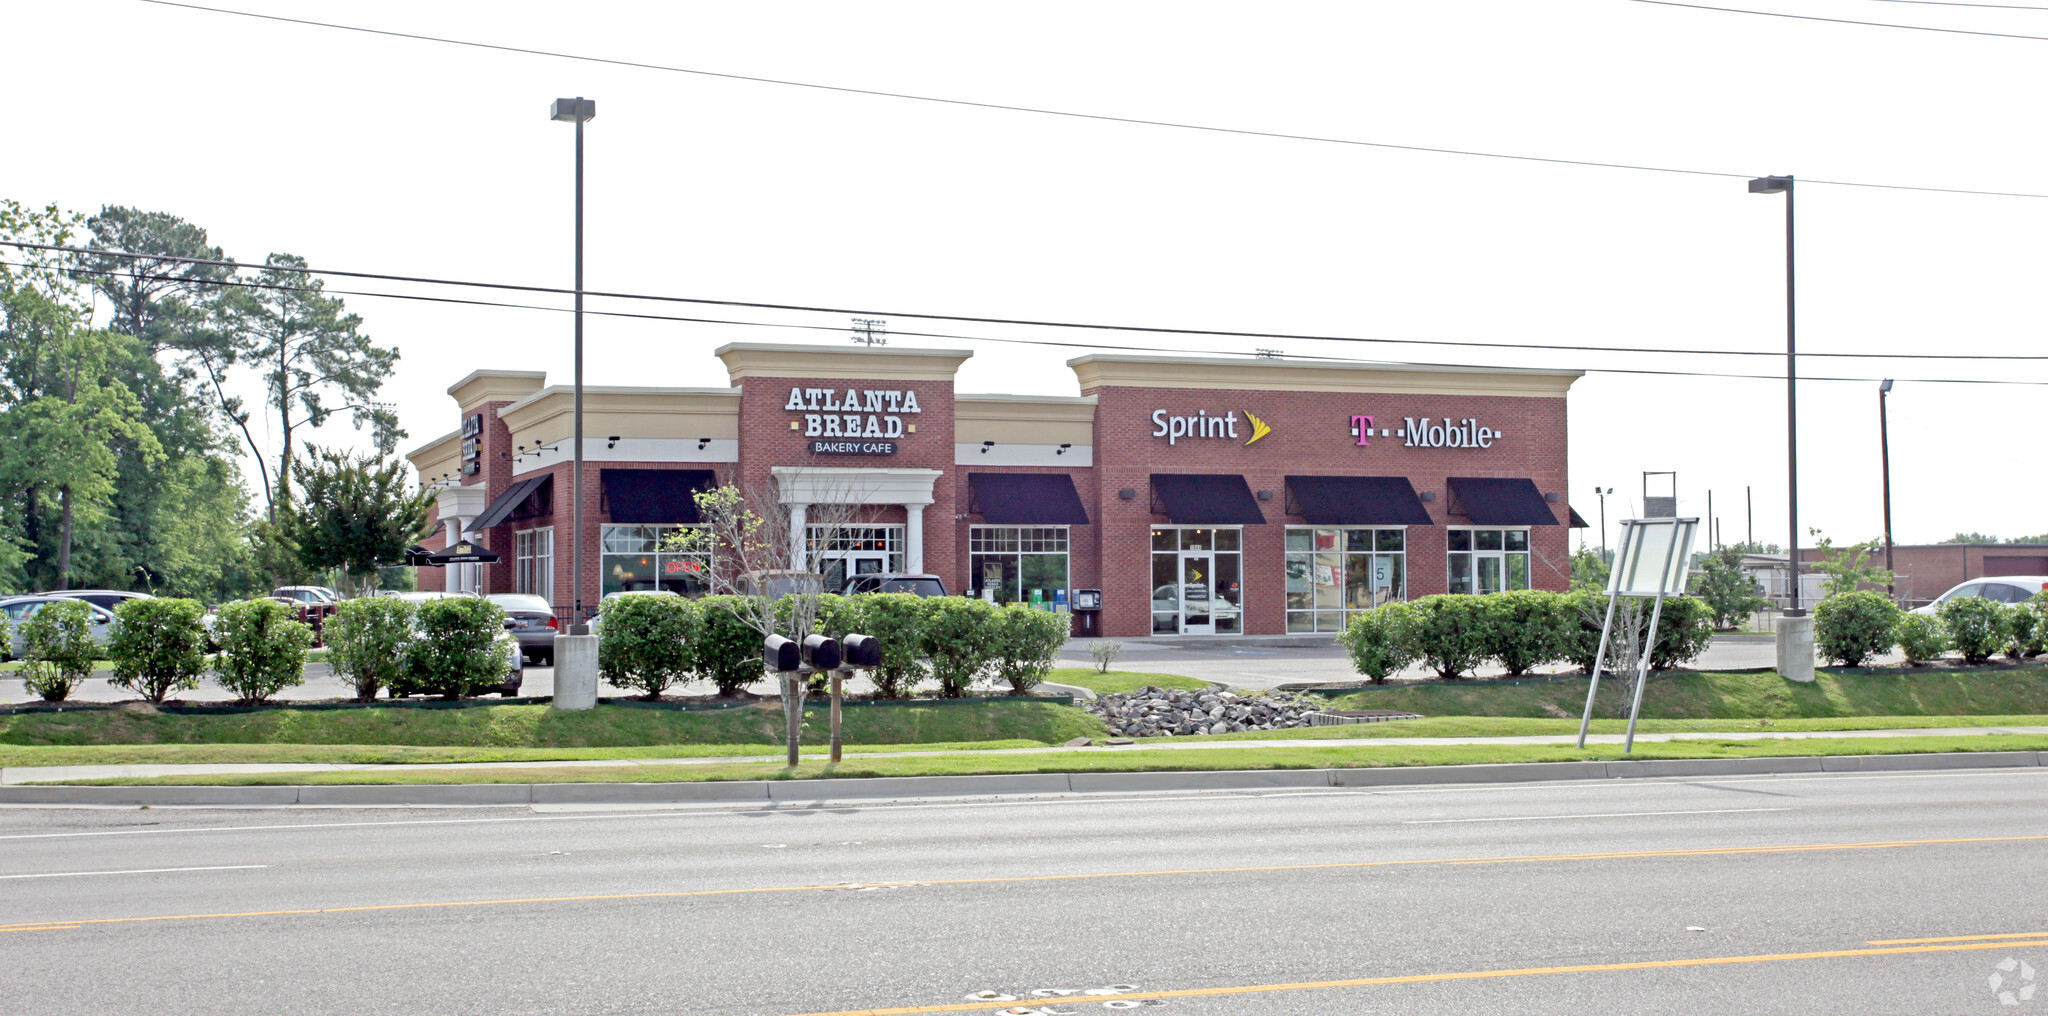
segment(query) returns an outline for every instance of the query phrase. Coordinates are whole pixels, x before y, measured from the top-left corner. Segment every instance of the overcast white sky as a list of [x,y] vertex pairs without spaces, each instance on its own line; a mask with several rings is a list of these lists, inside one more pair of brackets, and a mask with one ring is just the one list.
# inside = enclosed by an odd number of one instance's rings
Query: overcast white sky
[[[959,390],[1073,395],[1072,349],[978,341],[993,338],[1431,362],[1587,368],[1571,395],[1571,503],[1597,522],[1596,485],[1616,487],[1609,522],[1633,511],[1644,470],[1678,470],[1683,511],[1704,513],[1710,488],[1727,539],[1742,539],[1744,486],[1754,487],[1756,536],[1785,540],[1784,357],[1688,356],[1171,336],[916,321],[908,312],[1414,340],[1784,352],[1783,198],[1746,194],[1749,175],[2048,194],[2040,105],[2048,43],[1740,15],[1618,0],[1284,4],[551,3],[217,0],[239,10],[736,74],[1119,116],[1397,144],[1728,173],[1728,177],[1571,166],[1216,133],[908,101],[453,46],[118,0],[7,1],[12,111],[0,153],[0,195],[90,212],[107,203],[170,211],[201,225],[239,260],[287,250],[331,269],[569,286],[573,127],[546,119],[555,96],[597,99],[586,142],[588,288],[866,310],[888,315],[890,330],[976,337],[894,341],[974,349]],[[2048,200],[1800,184],[1798,202],[1801,353],[2048,355],[2042,336]],[[2048,362],[1801,358],[1802,374],[1901,379],[1891,398],[1895,538],[1916,543],[1971,529],[2007,536],[2048,532],[2041,418]],[[539,369],[568,382],[568,315],[359,297],[347,301],[404,359],[387,389],[415,446],[457,425],[447,385],[476,367]],[[1801,520],[1842,541],[1881,532],[1876,380],[1801,384]],[[712,348],[734,339],[844,342],[844,332],[589,318],[587,368],[590,384],[724,385]],[[1725,6],[2048,36],[2048,14],[1861,0],[1730,0]],[[590,307],[842,329],[847,315],[592,301]],[[1777,381],[1599,373],[1602,367],[1777,375]],[[1923,383],[1939,377],[2033,381],[2029,386]],[[334,289],[449,291],[333,279]],[[469,294],[463,294],[567,307],[566,297]]]

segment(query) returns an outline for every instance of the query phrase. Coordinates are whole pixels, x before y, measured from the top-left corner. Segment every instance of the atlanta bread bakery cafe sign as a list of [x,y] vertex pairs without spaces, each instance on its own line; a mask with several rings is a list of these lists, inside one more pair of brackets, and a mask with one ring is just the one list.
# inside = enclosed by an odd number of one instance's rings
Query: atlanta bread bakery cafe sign
[[907,433],[903,416],[922,413],[915,391],[835,388],[792,387],[784,410],[801,414],[801,431],[809,439],[812,454],[893,455],[897,450],[896,439]]

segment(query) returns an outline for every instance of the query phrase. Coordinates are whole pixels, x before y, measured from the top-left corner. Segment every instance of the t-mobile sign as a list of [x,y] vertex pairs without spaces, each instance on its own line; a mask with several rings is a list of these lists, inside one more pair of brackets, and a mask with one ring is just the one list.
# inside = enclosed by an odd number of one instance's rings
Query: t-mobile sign
[[1355,413],[1349,417],[1350,432],[1356,439],[1356,446],[1370,446],[1372,437],[1398,437],[1403,439],[1404,447],[1489,449],[1495,440],[1504,436],[1502,432],[1480,425],[1476,417],[1457,420],[1442,418],[1440,423],[1429,419],[1404,418],[1400,428],[1375,428],[1375,416]]

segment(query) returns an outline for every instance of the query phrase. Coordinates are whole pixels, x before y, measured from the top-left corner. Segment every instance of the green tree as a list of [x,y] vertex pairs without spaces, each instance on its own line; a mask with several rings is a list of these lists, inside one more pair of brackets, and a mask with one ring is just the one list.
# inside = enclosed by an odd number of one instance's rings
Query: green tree
[[[275,519],[290,494],[297,431],[303,427],[319,427],[336,413],[347,413],[358,431],[368,425],[378,455],[389,455],[403,435],[392,407],[373,399],[400,357],[397,349],[378,347],[361,330],[361,317],[347,311],[341,299],[324,295],[324,282],[306,273],[306,260],[293,254],[271,254],[251,287],[229,297],[229,313],[240,332],[240,355],[262,373],[267,411],[273,413],[280,445],[276,477],[265,476],[270,518]],[[251,449],[261,462],[265,452],[251,439]]]
[[1744,552],[1734,546],[1726,546],[1703,555],[1701,575],[1692,582],[1691,592],[1707,604],[1716,628],[1732,629],[1743,616],[1768,607],[1771,603],[1758,591],[1755,581],[1740,567]]
[[1855,591],[1866,585],[1884,587],[1892,583],[1894,573],[1877,565],[1872,556],[1883,547],[1879,539],[1835,549],[1831,538],[1823,537],[1819,529],[1809,529],[1810,534],[1814,536],[1820,556],[1813,566],[1829,577],[1823,584],[1823,597]]
[[1979,532],[1959,532],[1939,542],[1943,544],[1986,544],[1999,542],[1996,537]]
[[1598,552],[1582,547],[1571,555],[1571,589],[1576,590],[1604,591],[1610,575],[1610,563]]
[[309,570],[341,569],[359,595],[372,591],[379,568],[401,561],[407,549],[422,539],[432,524],[433,492],[412,487],[403,461],[381,462],[374,456],[358,456],[309,446],[310,461],[295,477],[300,497],[287,505],[279,526],[301,564]]

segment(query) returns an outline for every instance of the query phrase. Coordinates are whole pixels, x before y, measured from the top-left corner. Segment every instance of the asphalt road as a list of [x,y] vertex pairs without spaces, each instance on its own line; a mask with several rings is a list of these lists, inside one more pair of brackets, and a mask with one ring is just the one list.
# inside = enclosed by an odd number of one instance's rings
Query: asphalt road
[[[2048,962],[2047,773],[2015,770],[1331,791],[626,810],[0,810],[0,912],[10,1013],[844,1014],[858,1011],[1107,1013],[1157,1000],[1165,1013],[1897,1013],[2024,1012],[2048,1002],[2017,995]],[[2000,1005],[1992,975],[2020,1007]]]

